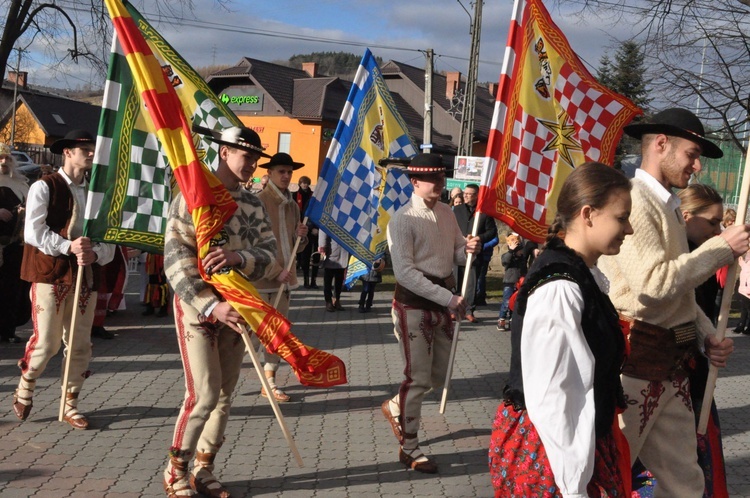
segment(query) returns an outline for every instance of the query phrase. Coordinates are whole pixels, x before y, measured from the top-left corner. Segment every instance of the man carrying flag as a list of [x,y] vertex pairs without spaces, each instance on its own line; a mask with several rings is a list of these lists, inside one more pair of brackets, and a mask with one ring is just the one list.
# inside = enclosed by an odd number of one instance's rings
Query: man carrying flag
[[[178,416],[169,461],[164,476],[164,486],[168,496],[192,496],[196,492],[211,496],[230,496],[213,475],[214,459],[223,442],[233,391],[238,379],[245,351],[240,335],[246,322],[236,310],[220,296],[213,286],[202,278],[199,269],[196,229],[184,198],[180,192],[171,204],[165,239],[165,273],[175,292],[174,309],[177,336],[187,385],[184,403]],[[229,272],[232,267],[249,280],[274,279],[280,272],[275,262],[276,240],[260,200],[240,185],[252,178],[259,157],[271,157],[264,153],[259,136],[249,128],[231,127],[210,137],[219,145],[219,164],[215,175],[227,189],[238,208],[211,242],[211,247],[201,264],[209,276]],[[195,459],[193,471],[188,475],[188,462],[193,455]]]
[[[49,361],[58,351],[62,342],[65,346],[65,354],[70,356],[70,373],[65,391],[65,407],[62,419],[76,429],[88,429],[88,419],[77,410],[78,397],[85,379],[89,376],[88,367],[92,352],[91,331],[96,304],[100,268],[113,259],[115,247],[110,244],[92,243],[88,237],[83,236],[83,218],[88,184],[84,174],[91,169],[95,145],[95,138],[85,130],[73,130],[49,147],[52,152],[63,156],[64,163],[58,172],[45,176],[30,188],[26,206],[25,245],[20,277],[32,283],[31,291],[34,331],[26,347],[24,356],[19,362],[22,375],[13,399],[13,411],[20,420],[26,420],[32,408],[32,397],[37,377],[41,376]],[[75,284],[78,271],[84,271],[81,292],[76,296]],[[76,321],[76,330],[71,330],[73,313],[80,313]]]
[[419,446],[418,432],[421,418],[421,406],[425,393],[431,389],[440,389],[447,370],[453,334],[452,311],[460,321],[467,311],[467,301],[459,295],[454,295],[455,285],[453,265],[466,265],[466,253],[479,253],[483,247],[478,236],[464,237],[450,208],[439,200],[445,185],[445,167],[442,163],[442,156],[435,154],[419,154],[412,159],[407,171],[414,190],[411,200],[395,213],[388,224],[387,238],[397,284],[394,295],[392,313],[395,335],[401,347],[401,355],[405,362],[404,377],[396,397],[384,401],[381,408],[400,444],[399,459],[406,466],[420,472],[437,473],[437,464],[424,455]]

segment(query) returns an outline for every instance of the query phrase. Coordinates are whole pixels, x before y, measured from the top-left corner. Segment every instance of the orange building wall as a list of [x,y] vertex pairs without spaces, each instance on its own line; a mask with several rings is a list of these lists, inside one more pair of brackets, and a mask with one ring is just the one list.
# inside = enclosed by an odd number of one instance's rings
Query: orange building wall
[[[16,132],[15,141],[43,146],[45,143],[45,136],[32,114],[29,111],[25,104],[22,103],[16,111],[16,121],[17,125]],[[12,125],[12,118],[2,127],[2,135],[10,137]]]
[[[316,183],[330,142],[322,140],[322,124],[304,124],[297,120],[282,116],[238,116],[244,125],[256,131],[260,137],[267,154],[272,155],[278,152],[279,138],[280,133],[291,133],[289,153],[295,161],[305,163],[304,167],[295,171],[292,182],[297,183],[298,178],[303,175],[311,178],[313,187]],[[259,178],[265,174],[264,168],[257,168],[254,177]],[[259,164],[267,163],[269,159],[261,158]]]

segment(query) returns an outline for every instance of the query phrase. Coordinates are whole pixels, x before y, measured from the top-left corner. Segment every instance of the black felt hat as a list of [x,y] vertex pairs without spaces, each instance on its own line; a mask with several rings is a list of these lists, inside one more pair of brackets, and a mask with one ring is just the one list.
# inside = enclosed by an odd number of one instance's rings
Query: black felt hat
[[206,136],[214,142],[218,144],[259,154],[261,157],[270,158],[271,156],[263,152],[265,150],[262,146],[259,135],[253,130],[245,127],[238,127],[234,126],[226,128],[223,130],[214,130],[193,124],[192,131]]
[[430,153],[422,153],[413,157],[406,169],[406,171],[410,176],[429,175],[436,173],[452,171],[444,165],[442,155]]
[[286,153],[280,152],[273,155],[268,163],[257,165],[261,168],[269,169],[274,166],[282,165],[287,166],[291,166],[294,171],[303,167],[304,163],[297,162],[293,161],[292,157]]
[[65,137],[54,142],[50,147],[51,152],[57,154],[61,154],[65,148],[73,148],[85,144],[96,144],[96,139],[88,132],[81,129],[77,129],[69,132],[65,135]]
[[719,147],[705,138],[705,130],[699,118],[689,110],[678,108],[669,108],[654,115],[648,122],[624,126],[624,132],[634,138],[641,139],[644,134],[661,134],[680,137],[696,143],[702,147],[702,155],[709,158],[721,158],[724,154]]

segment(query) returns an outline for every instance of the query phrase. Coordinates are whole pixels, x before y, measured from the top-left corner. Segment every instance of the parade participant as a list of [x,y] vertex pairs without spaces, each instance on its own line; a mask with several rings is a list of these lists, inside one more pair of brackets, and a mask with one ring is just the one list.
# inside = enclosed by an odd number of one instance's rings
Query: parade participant
[[[723,199],[713,187],[698,183],[694,183],[677,193],[680,200],[680,210],[685,221],[689,249],[691,253],[709,239],[721,233],[723,227],[722,222]],[[715,402],[712,400],[707,430],[705,435],[698,434],[698,460],[705,477],[705,489],[703,494],[704,498],[716,498],[728,496],[718,413]],[[709,368],[707,357],[698,354],[688,365],[691,396],[696,425],[699,421]],[[696,288],[696,302],[710,320],[715,323],[718,316],[718,309],[715,304],[719,283],[716,276],[712,275],[706,281]],[[633,497],[645,497],[653,495],[653,481],[636,462],[634,469]]]
[[[294,171],[304,166],[303,163],[295,162],[289,154],[277,153],[272,156],[269,162],[258,166],[268,170],[269,181],[265,189],[257,194],[267,213],[279,249],[272,263],[274,273],[279,273],[275,279],[264,278],[253,282],[262,299],[273,305],[281,284],[286,285],[275,308],[285,316],[289,315],[290,293],[299,286],[295,272],[286,270],[287,265],[297,256],[293,252],[296,238],[301,238],[296,254],[304,250],[308,244],[307,236],[308,227],[300,221],[300,214],[298,206],[289,190],[289,186]],[[280,402],[288,402],[291,398],[276,385],[276,373],[279,367],[280,356],[267,352],[263,347],[265,359],[264,372],[274,397]],[[254,333],[251,337],[256,350],[261,343]],[[266,398],[267,394],[262,387],[260,394]]]
[[360,296],[358,310],[359,313],[366,313],[370,311],[372,307],[377,284],[382,282],[382,272],[386,265],[385,256],[377,259],[373,262],[372,268],[363,275],[359,277],[362,283],[362,290]]
[[511,312],[509,305],[511,296],[515,291],[518,282],[526,272],[526,262],[524,258],[524,242],[520,236],[516,233],[512,233],[505,238],[508,246],[508,251],[502,255],[501,260],[504,269],[503,282],[503,289],[502,300],[499,312],[497,326],[497,331],[503,331],[510,330]]
[[345,249],[326,233],[320,229],[318,239],[318,252],[321,256],[320,266],[324,271],[324,297],[326,305],[326,311],[330,312],[341,311],[345,310],[340,300],[349,259],[349,254]]
[[[92,352],[91,331],[95,311],[100,268],[113,260],[115,245],[92,243],[88,237],[83,237],[83,223],[88,184],[84,174],[92,168],[95,145],[95,137],[83,130],[73,130],[51,145],[51,152],[62,155],[65,164],[56,172],[45,176],[31,186],[27,201],[24,234],[25,243],[21,274],[23,279],[32,283],[31,289],[33,333],[26,346],[25,355],[19,362],[22,374],[13,399],[13,409],[19,420],[27,420],[33,405],[32,397],[36,381],[43,373],[49,361],[59,350],[62,342],[65,347],[65,355],[70,355],[70,369],[66,394],[64,421],[76,429],[86,429],[89,423],[86,417],[77,410],[78,398],[85,379],[89,374],[88,367]],[[80,296],[75,295],[76,274],[82,267],[83,271]],[[70,330],[73,312],[78,312],[75,331]]]
[[704,129],[699,119],[688,110],[673,108],[658,113],[647,123],[625,126],[625,133],[641,140],[642,162],[633,179],[631,221],[635,234],[625,240],[619,255],[603,257],[599,265],[611,282],[610,296],[622,319],[629,324],[630,355],[623,368],[622,380],[629,409],[622,415],[621,424],[630,445],[632,461],[638,457],[657,479],[655,497],[697,497],[703,494],[704,477],[696,458],[696,435],[688,378],[685,370],[686,362],[703,349],[713,365],[723,367],[733,348],[731,339],[718,340],[711,322],[696,304],[694,289],[721,268],[748,250],[748,225],[737,225],[726,229],[721,235],[711,238],[694,251],[689,252],[684,219],[679,209],[679,200],[670,189],[687,187],[693,173],[701,171],[700,156],[715,158],[722,157],[721,149],[704,137]]
[[[239,334],[244,321],[239,313],[216,292],[209,282],[202,280],[198,266],[195,227],[184,197],[178,193],[171,205],[165,236],[165,272],[175,294],[173,302],[177,337],[186,378],[185,400],[178,416],[168,464],[164,474],[164,488],[169,497],[194,496],[196,492],[209,496],[226,497],[230,494],[213,475],[215,456],[222,444],[231,404],[231,397],[239,376],[245,349]],[[214,174],[228,190],[237,205],[237,210],[211,244],[211,248],[202,263],[209,275],[234,267],[250,280],[276,277],[273,273],[277,246],[270,224],[259,199],[240,185],[252,176],[259,158],[265,157],[259,136],[249,128],[231,127],[207,137],[219,145],[219,164]],[[188,476],[189,459],[194,456],[194,467]]]
[[[298,254],[298,267],[303,271],[304,288],[319,288],[316,282],[318,270],[318,265],[311,265],[311,257],[315,248],[313,243],[308,243],[305,247],[303,251]],[[299,188],[294,197],[300,211],[300,221],[304,220],[306,210],[313,193],[310,187],[311,179],[306,176],[301,176],[298,182]],[[317,241],[318,231],[316,225],[309,219],[307,220],[308,232],[308,239],[315,237]]]
[[30,307],[27,283],[19,278],[23,253],[23,227],[25,212],[24,206],[28,193],[28,186],[23,176],[16,172],[16,163],[9,146],[0,142],[0,283],[0,341],[19,344],[23,340],[14,334],[17,327],[29,319]]
[[400,444],[399,459],[406,466],[420,472],[437,473],[437,463],[424,455],[419,445],[418,431],[420,426],[422,402],[427,391],[441,388],[446,377],[453,335],[452,312],[460,321],[469,307],[466,299],[453,293],[456,287],[453,272],[453,265],[466,265],[466,253],[478,254],[482,247],[479,237],[464,237],[449,206],[439,201],[445,184],[445,169],[441,155],[425,153],[414,156],[407,169],[414,191],[410,200],[395,213],[388,224],[387,237],[394,273],[397,282],[392,307],[394,330],[405,366],[403,380],[396,396],[383,402],[381,408]]
[[[467,184],[463,191],[464,204],[455,206],[453,211],[463,235],[466,236],[472,233],[478,198],[479,188],[477,184]],[[480,321],[474,316],[477,272],[482,263],[481,252],[473,261],[469,273],[466,295],[466,299],[469,305],[467,310],[466,319],[470,322],[475,323]],[[497,228],[494,219],[483,213],[479,214],[477,235],[483,244],[498,236]],[[465,266],[456,266],[457,289],[462,289],[462,284],[466,271]]]
[[565,181],[558,196],[556,217],[549,229],[546,245],[526,277],[515,302],[516,315],[512,323],[510,377],[494,423],[489,452],[489,465],[496,497],[527,496],[599,497],[628,496],[630,466],[626,445],[617,446],[617,410],[625,407],[620,380],[620,369],[626,348],[615,309],[606,294],[608,283],[596,266],[599,256],[616,254],[626,236],[634,232],[628,220],[631,208],[630,183],[620,172],[600,163],[585,163],[575,169]]

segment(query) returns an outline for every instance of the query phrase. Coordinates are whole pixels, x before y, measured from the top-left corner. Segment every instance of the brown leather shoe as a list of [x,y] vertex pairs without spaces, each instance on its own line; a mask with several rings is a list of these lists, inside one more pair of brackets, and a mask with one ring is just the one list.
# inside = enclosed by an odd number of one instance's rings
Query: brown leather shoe
[[[230,492],[220,484],[217,480],[213,479],[202,480],[198,479],[193,475],[191,474],[189,479],[190,485],[194,490],[202,495],[213,498],[231,498]],[[218,486],[211,486],[214,484],[218,484]]]
[[[425,456],[418,447],[414,450],[412,450],[411,454],[407,454],[401,447],[399,451],[399,459],[401,463],[414,470],[419,472],[432,474],[437,473],[438,468],[436,463]],[[416,461],[423,457],[427,459],[419,462]]]
[[390,423],[392,431],[397,438],[400,444],[403,443],[403,436],[398,416],[393,415],[390,409],[390,400],[388,399],[381,404],[381,410],[387,421]]
[[[171,484],[168,483],[166,479],[163,482],[163,486],[168,498],[183,498],[187,496],[197,496],[193,491],[195,490],[190,486],[183,483],[185,482],[181,480]],[[189,494],[185,494],[185,490],[189,492]],[[176,493],[180,493],[179,495]]]
[[326,311],[331,312],[335,312],[336,310],[336,309],[333,304],[334,303],[328,302],[326,304]]
[[[277,387],[272,389],[272,391],[277,402],[289,402],[292,398]],[[262,386],[261,393],[260,393],[262,397],[268,397],[267,393]]]
[[14,413],[19,420],[24,421],[27,419],[30,413],[33,406],[33,401],[29,398],[22,398],[30,402],[28,405],[18,402],[19,397],[16,390],[13,396],[13,409]]
[[64,415],[63,420],[69,424],[73,428],[77,430],[84,430],[88,428],[89,422],[86,417],[78,412],[74,412],[69,415],[68,414]]

